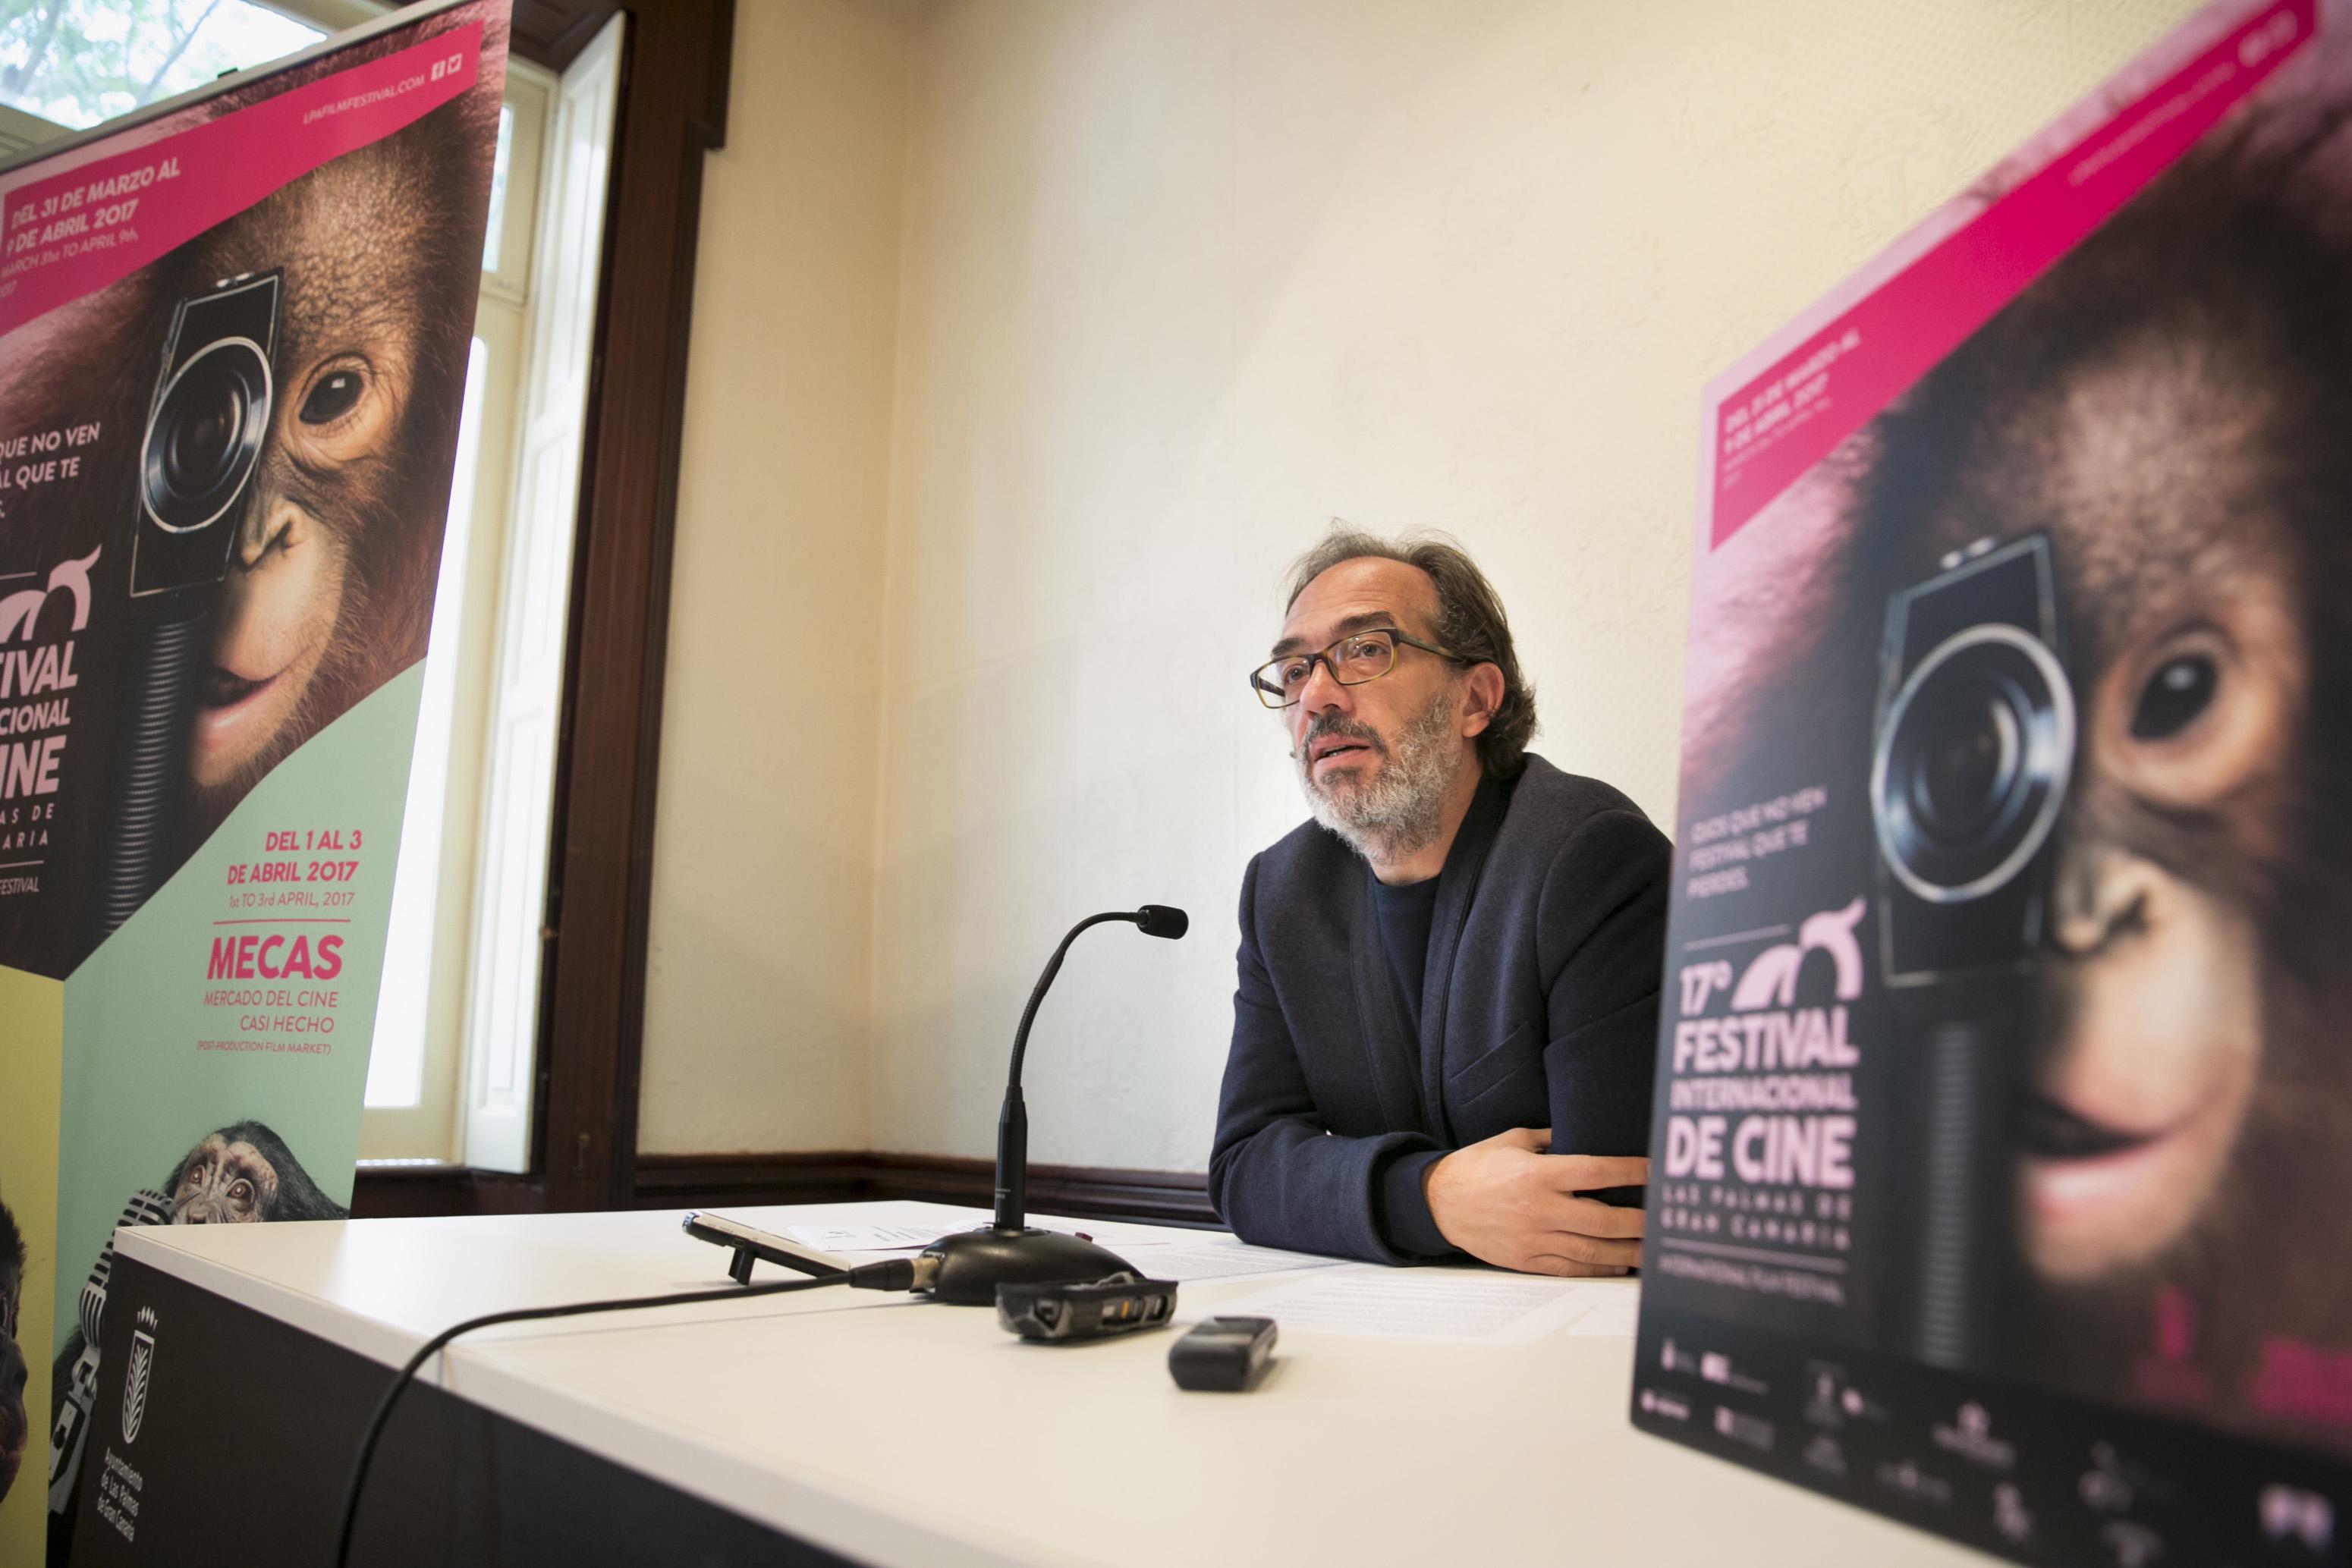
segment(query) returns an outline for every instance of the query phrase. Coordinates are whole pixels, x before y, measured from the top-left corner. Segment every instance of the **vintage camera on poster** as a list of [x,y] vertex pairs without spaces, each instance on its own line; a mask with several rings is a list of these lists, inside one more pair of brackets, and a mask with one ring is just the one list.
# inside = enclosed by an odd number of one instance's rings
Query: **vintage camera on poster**
[[1884,974],[1893,986],[1927,986],[2027,961],[2040,940],[2044,913],[2047,854],[2072,771],[2076,732],[2074,700],[2062,660],[2048,540],[2038,534],[2000,547],[1983,540],[1937,577],[1895,596],[1888,611],[1885,697],[1878,720],[1869,795],[1882,871]]
[[[139,501],[133,526],[131,594],[134,599],[216,587],[221,582],[270,423],[274,396],[272,357],[278,322],[280,275],[273,273],[226,281],[210,293],[181,301],[176,309],[141,450]],[[191,603],[186,611],[200,613],[210,605]]]

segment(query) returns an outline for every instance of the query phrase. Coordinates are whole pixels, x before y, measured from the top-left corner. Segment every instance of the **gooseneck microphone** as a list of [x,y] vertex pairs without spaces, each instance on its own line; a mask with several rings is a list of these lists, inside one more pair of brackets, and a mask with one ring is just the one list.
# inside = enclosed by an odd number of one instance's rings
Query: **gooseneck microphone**
[[1099,924],[1122,921],[1134,923],[1147,935],[1171,939],[1181,938],[1190,926],[1185,912],[1167,906],[1146,905],[1136,911],[1106,913],[1089,916],[1072,928],[1054,952],[1028,999],[1016,1031],[1000,1122],[994,1193],[995,1229],[1019,1232],[1025,1225],[1026,1117],[1020,1082],[1029,1034],[1042,1000],[1056,977],[1070,946],[1082,932]]
[[1020,1082],[1029,1033],[1041,1003],[1076,938],[1091,926],[1110,922],[1132,922],[1146,934],[1172,940],[1185,936],[1190,919],[1180,908],[1147,904],[1137,910],[1096,914],[1075,925],[1054,951],[1029,998],[1016,1031],[999,1125],[992,1224],[986,1228],[943,1237],[920,1255],[932,1264],[919,1268],[917,1291],[954,1304],[992,1305],[999,1283],[1087,1283],[1121,1271],[1138,1273],[1134,1267],[1107,1249],[1071,1236],[1025,1227],[1027,1116]]

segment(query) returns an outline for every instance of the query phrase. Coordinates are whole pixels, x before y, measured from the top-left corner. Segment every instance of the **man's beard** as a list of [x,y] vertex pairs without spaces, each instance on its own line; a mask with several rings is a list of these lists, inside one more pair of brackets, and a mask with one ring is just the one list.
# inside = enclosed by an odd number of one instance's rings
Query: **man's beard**
[[[1392,748],[1370,726],[1328,712],[1312,724],[1295,751],[1301,784],[1315,820],[1370,859],[1389,859],[1418,851],[1437,839],[1455,771],[1454,693],[1441,689],[1427,707],[1402,727]],[[1328,790],[1316,781],[1310,757],[1314,742],[1335,734],[1361,743],[1381,760],[1369,780]]]

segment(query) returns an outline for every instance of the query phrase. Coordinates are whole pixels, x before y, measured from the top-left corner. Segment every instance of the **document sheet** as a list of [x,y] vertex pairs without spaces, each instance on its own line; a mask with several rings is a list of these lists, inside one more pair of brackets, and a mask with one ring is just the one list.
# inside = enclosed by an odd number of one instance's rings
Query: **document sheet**
[[1137,1240],[1105,1239],[1104,1243],[1154,1278],[1185,1282],[1341,1267],[1342,1260],[1247,1245],[1230,1237],[1206,1234],[1198,1240]]
[[1632,1334],[1639,1287],[1632,1281],[1573,1281],[1444,1270],[1401,1270],[1358,1267],[1311,1275],[1214,1305],[1213,1316],[1272,1316],[1285,1333],[1302,1331],[1494,1345],[1525,1344],[1563,1328],[1575,1333],[1618,1336]]
[[[1146,1238],[1084,1232],[1151,1278],[1186,1282],[1338,1267],[1339,1260],[1246,1245],[1230,1236],[1213,1232]],[[785,1225],[782,1233],[800,1244],[831,1254],[920,1249],[950,1232],[973,1228],[970,1225],[882,1224],[818,1224]]]
[[824,1252],[849,1252],[920,1249],[953,1229],[971,1228],[966,1225],[950,1226],[887,1224],[850,1225],[837,1224],[798,1224],[782,1227],[783,1233],[795,1242]]

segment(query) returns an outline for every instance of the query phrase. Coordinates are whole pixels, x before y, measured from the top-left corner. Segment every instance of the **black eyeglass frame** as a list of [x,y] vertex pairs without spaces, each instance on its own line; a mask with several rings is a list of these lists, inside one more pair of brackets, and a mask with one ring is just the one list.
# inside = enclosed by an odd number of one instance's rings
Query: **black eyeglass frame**
[[[1481,662],[1417,638],[1394,627],[1374,626],[1346,633],[1318,652],[1280,655],[1250,671],[1250,687],[1265,707],[1276,712],[1297,705],[1300,696],[1285,696],[1281,685],[1266,681],[1267,673],[1278,665],[1302,657],[1307,661],[1307,673],[1300,683],[1300,694],[1312,676],[1314,664],[1319,661],[1338,685],[1358,686],[1386,676],[1396,668],[1394,643],[1407,644],[1430,653],[1451,663],[1467,666]],[[1392,640],[1389,666],[1360,680],[1351,680],[1341,674],[1335,653],[1345,643],[1377,634]]]

